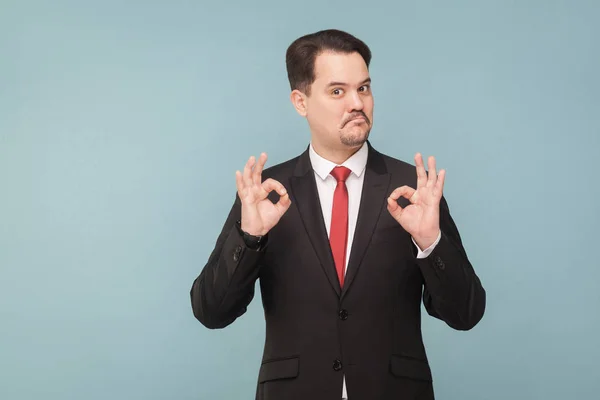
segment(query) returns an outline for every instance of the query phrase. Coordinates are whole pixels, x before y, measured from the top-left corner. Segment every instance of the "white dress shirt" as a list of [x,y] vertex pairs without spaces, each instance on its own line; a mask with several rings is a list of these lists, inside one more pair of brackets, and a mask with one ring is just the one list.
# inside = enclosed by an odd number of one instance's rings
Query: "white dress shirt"
[[[346,185],[348,193],[348,240],[346,254],[346,262],[345,269],[347,267],[355,231],[362,191],[368,155],[368,145],[365,143],[359,150],[344,162],[340,165],[352,170],[346,181]],[[330,232],[334,192],[337,184],[336,179],[329,173],[338,165],[318,155],[314,149],[311,142],[309,150],[309,156],[315,175],[316,184],[323,214],[323,216],[328,236]],[[441,238],[441,233],[435,242],[430,247],[423,251],[419,247],[413,239],[413,242],[417,249],[417,258],[425,258],[431,253]],[[342,399],[348,400],[345,378],[344,376],[342,392]]]

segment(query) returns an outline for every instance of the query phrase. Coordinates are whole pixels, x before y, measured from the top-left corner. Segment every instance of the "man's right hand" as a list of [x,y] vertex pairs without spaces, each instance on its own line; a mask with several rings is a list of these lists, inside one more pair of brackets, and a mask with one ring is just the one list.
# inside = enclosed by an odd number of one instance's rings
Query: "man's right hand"
[[[292,203],[285,187],[279,182],[270,178],[262,182],[261,174],[267,159],[267,155],[263,152],[255,166],[255,156],[250,157],[244,168],[243,174],[236,170],[236,184],[239,197],[241,201],[241,229],[249,234],[257,236],[263,236],[275,226]],[[279,200],[275,205],[267,198],[268,194],[274,190],[281,196]]]

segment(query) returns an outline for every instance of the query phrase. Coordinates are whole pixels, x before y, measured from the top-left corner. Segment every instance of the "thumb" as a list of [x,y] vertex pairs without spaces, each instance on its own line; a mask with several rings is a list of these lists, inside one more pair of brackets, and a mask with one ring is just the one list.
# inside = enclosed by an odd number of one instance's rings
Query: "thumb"
[[387,208],[393,218],[399,221],[399,219],[404,210],[400,205],[398,205],[397,201],[391,197],[388,197],[387,201],[388,203]]
[[284,195],[280,196],[279,200],[275,205],[280,215],[283,215],[289,208],[291,204],[291,200],[287,191]]

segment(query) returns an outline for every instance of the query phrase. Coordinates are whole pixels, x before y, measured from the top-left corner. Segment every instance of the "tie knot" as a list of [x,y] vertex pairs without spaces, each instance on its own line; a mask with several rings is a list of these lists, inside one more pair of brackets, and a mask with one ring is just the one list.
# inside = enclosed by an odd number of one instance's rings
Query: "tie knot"
[[345,182],[351,172],[351,170],[345,167],[341,166],[337,166],[335,167],[334,167],[330,174],[336,179],[338,183],[341,182]]

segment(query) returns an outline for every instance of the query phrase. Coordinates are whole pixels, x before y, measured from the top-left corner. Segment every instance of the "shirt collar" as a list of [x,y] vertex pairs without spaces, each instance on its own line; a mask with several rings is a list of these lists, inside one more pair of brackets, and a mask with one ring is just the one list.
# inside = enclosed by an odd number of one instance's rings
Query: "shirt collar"
[[[360,177],[366,167],[368,156],[368,147],[366,141],[360,149],[340,165],[349,168],[352,173],[358,177]],[[309,156],[313,169],[322,180],[325,180],[330,173],[337,164],[322,157],[315,152],[311,141],[309,149]]]

